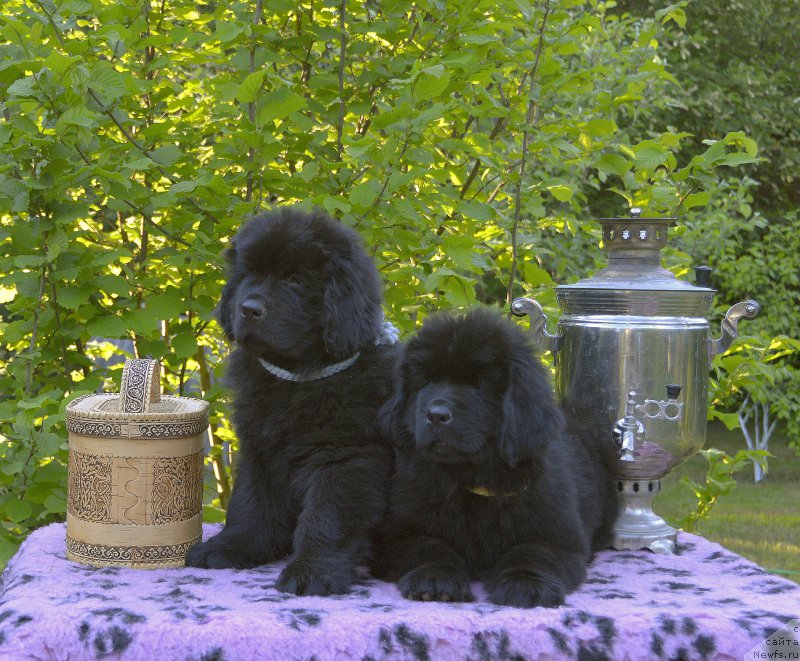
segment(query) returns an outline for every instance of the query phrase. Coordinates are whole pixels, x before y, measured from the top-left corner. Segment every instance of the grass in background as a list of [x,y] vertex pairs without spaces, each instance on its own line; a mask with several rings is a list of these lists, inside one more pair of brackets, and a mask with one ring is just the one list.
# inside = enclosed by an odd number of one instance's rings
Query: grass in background
[[[800,459],[788,445],[786,438],[777,432],[770,441],[770,452],[776,456],[769,458],[769,472],[761,483],[754,484],[752,469],[746,469],[736,474],[737,486],[734,491],[720,498],[707,519],[700,521],[694,532],[720,544],[757,563],[768,570],[800,583]],[[696,498],[688,488],[680,483],[680,478],[687,475],[699,483],[705,483],[706,459],[698,454],[677,468],[662,481],[662,493],[654,499],[654,511],[673,524],[696,506]],[[705,448],[715,447],[731,455],[746,447],[739,430],[729,431],[719,424],[710,424]]]

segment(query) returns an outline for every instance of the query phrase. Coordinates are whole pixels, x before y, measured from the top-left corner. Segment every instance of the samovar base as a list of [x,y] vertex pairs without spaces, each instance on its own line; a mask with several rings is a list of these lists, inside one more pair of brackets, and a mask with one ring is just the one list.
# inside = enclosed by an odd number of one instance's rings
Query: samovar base
[[656,553],[667,554],[674,554],[677,540],[677,531],[652,511],[652,497],[661,491],[660,479],[618,479],[617,484],[620,506],[620,512],[614,526],[612,547],[618,550],[633,550],[648,549]]

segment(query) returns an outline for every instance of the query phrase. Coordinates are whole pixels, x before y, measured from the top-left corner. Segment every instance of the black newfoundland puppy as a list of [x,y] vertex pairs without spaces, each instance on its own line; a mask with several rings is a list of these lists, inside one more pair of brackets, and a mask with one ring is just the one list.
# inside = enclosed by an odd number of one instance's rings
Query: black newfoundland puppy
[[384,423],[396,444],[396,468],[391,484],[389,516],[380,533],[379,552],[374,568],[376,575],[398,582],[403,596],[416,600],[471,601],[470,580],[483,579],[492,603],[522,607],[557,606],[584,580],[592,552],[608,544],[616,510],[616,497],[608,469],[617,456],[609,430],[598,430],[597,438],[576,437],[565,431],[565,420],[554,399],[547,374],[519,327],[489,310],[477,309],[461,317],[439,316],[430,318],[404,350],[397,393],[383,410]]
[[240,446],[235,469],[235,483],[222,532],[190,550],[187,565],[212,568],[248,568],[292,555],[279,580],[278,589],[300,595],[322,595],[347,592],[357,565],[366,561],[369,536],[386,509],[386,485],[391,471],[391,449],[378,427],[377,412],[392,392],[390,383],[397,351],[383,324],[380,280],[374,264],[362,248],[357,234],[319,211],[308,213],[285,207],[254,218],[242,227],[226,254],[230,273],[219,308],[219,319],[226,334],[236,345],[227,364],[227,383],[233,391],[233,422]]

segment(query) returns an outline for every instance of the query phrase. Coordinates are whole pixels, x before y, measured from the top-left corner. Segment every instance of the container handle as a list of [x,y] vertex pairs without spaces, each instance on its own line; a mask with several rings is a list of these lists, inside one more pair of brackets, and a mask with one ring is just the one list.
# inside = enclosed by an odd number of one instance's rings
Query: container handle
[[125,362],[122,376],[119,403],[119,411],[126,413],[147,413],[151,405],[160,401],[160,361],[151,359],[130,359]]
[[738,323],[742,318],[751,319],[757,317],[760,311],[761,307],[759,303],[753,300],[747,300],[735,304],[729,308],[721,324],[722,333],[720,338],[716,339],[709,339],[708,349],[710,358],[725,352],[738,336]]
[[520,317],[527,315],[530,321],[530,330],[532,334],[534,343],[541,349],[551,351],[554,355],[558,352],[561,336],[548,333],[547,328],[547,317],[539,303],[533,299],[525,298],[516,298],[511,305],[511,310],[513,314]]

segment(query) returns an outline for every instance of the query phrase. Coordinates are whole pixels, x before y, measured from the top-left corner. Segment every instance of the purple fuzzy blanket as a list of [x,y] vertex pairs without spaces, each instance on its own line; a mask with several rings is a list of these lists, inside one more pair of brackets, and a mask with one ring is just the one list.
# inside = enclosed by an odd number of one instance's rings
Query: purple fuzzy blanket
[[[33,533],[6,568],[0,602],[0,659],[97,659],[186,660],[319,659],[471,659],[480,660],[573,658],[584,659],[740,659],[772,633],[800,615],[800,586],[768,573],[734,553],[694,535],[680,534],[678,556],[666,557],[644,552],[603,552],[597,555],[585,584],[558,609],[521,609],[495,606],[482,600],[469,604],[418,603],[404,600],[393,585],[367,579],[359,580],[349,595],[325,598],[289,596],[274,589],[280,565],[240,571],[185,568],[153,570],[92,569],[65,559],[65,528],[56,523]],[[218,528],[206,525],[206,537]]]

